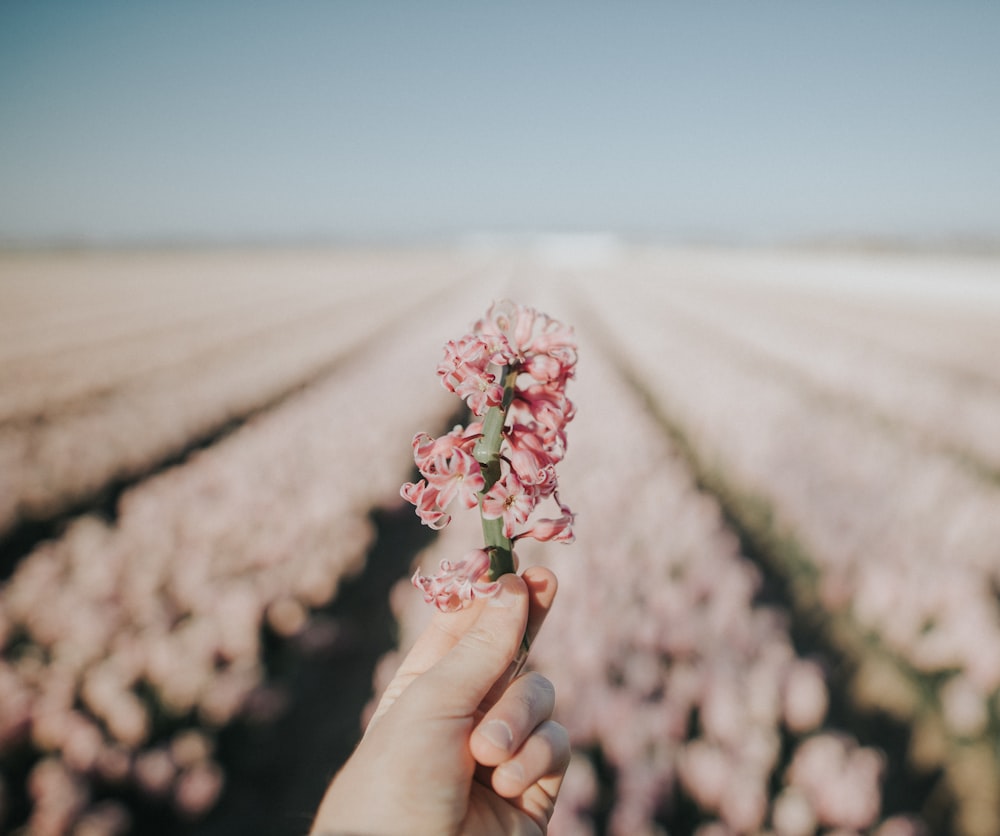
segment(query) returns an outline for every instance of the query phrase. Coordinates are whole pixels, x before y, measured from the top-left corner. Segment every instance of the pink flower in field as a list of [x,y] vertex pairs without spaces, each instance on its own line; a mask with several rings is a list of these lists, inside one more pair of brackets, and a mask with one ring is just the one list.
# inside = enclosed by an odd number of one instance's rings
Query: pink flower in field
[[436,605],[438,609],[447,612],[459,609],[466,603],[478,597],[487,597],[494,594],[499,588],[499,582],[483,580],[490,567],[489,553],[483,549],[476,549],[466,554],[462,560],[453,563],[447,560],[441,561],[439,574],[429,577],[423,575],[418,568],[412,579],[414,586],[423,591],[425,600]]

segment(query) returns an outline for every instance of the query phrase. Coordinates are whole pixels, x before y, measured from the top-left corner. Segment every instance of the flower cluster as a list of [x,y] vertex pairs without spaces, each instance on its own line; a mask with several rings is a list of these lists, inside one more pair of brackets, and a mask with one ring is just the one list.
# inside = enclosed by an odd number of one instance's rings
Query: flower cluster
[[[402,486],[400,495],[413,504],[423,523],[438,530],[452,519],[447,510],[454,502],[467,509],[479,506],[486,545],[458,562],[442,561],[440,574],[427,578],[418,570],[412,581],[442,611],[454,610],[476,597],[494,593],[498,576],[514,570],[513,543],[524,536],[543,541],[572,542],[574,514],[559,498],[555,467],[566,452],[566,427],[575,410],[565,391],[567,381],[573,377],[577,351],[571,328],[531,308],[505,301],[494,304],[465,337],[447,342],[437,371],[444,387],[465,400],[475,420],[436,439],[421,431],[413,439],[414,459],[422,479]],[[550,498],[559,511],[555,516],[531,519],[539,504]]]

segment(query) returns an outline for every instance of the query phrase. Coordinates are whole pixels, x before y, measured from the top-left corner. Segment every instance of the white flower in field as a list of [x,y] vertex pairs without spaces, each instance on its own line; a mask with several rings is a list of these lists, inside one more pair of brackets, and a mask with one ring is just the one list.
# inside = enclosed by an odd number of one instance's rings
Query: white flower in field
[[124,747],[114,743],[106,744],[101,748],[95,763],[95,771],[103,780],[111,784],[120,784],[126,781],[131,767],[131,753]]
[[733,676],[719,673],[710,679],[701,704],[701,722],[708,737],[729,744],[737,745],[745,728],[747,719],[744,700],[737,682]]
[[186,729],[175,734],[170,743],[169,750],[173,761],[181,768],[187,768],[208,760],[212,753],[214,747],[210,739],[201,731],[194,729]]
[[589,809],[597,797],[599,789],[598,780],[591,762],[588,758],[575,752],[571,758],[559,795],[559,803],[556,807],[555,813],[557,817],[562,811],[571,812],[580,811]]
[[747,727],[743,738],[733,752],[741,763],[743,768],[757,775],[769,775],[775,766],[781,753],[781,739],[775,727],[769,724],[755,724]]
[[201,697],[199,707],[199,716],[202,721],[214,726],[221,726],[235,718],[242,708],[248,696],[260,682],[261,674],[260,668],[254,667],[230,667],[220,672],[211,679]]
[[79,776],[71,772],[63,762],[54,757],[47,757],[35,764],[28,776],[27,786],[28,792],[34,803],[27,829],[32,834],[56,835],[69,832],[71,825],[87,803],[87,792]]
[[150,720],[148,712],[144,704],[131,692],[126,691],[119,694],[115,704],[106,719],[109,732],[126,747],[135,748],[142,744],[148,737],[150,729]]
[[301,631],[305,626],[309,616],[307,608],[293,595],[284,595],[271,602],[266,609],[266,619],[269,627],[280,636],[286,638],[293,636]]
[[738,770],[730,781],[723,795],[719,810],[720,817],[737,833],[750,833],[758,831],[767,815],[768,803],[765,781],[760,775],[751,773],[744,770]]
[[875,832],[875,836],[928,836],[927,828],[920,821],[908,816],[899,815],[890,817],[883,822]]
[[174,801],[179,810],[187,816],[194,818],[202,816],[214,806],[222,790],[224,778],[221,768],[213,762],[205,761],[196,764],[180,773],[174,788]]
[[656,655],[636,650],[623,661],[624,672],[624,678],[630,690],[638,694],[643,695],[651,693],[661,686],[663,677],[663,670],[659,659]]
[[235,582],[223,589],[211,612],[218,638],[218,651],[226,660],[255,660],[259,653],[259,631],[262,613],[262,604],[256,591],[249,582]]
[[[24,707],[20,718],[23,726],[30,726],[31,742],[42,751],[52,751],[61,749],[67,737],[70,725],[71,710],[65,706],[51,704],[43,700],[37,700],[33,706],[25,690]],[[0,706],[7,708],[0,700]]]
[[749,720],[758,725],[767,726],[776,725],[781,711],[781,691],[782,670],[787,664],[787,656],[791,654],[790,648],[782,659],[774,642],[765,640],[760,656],[748,667],[744,674],[746,708]]
[[783,688],[783,720],[788,729],[797,734],[802,734],[813,730],[821,724],[827,712],[829,698],[822,671],[819,666],[813,662],[804,660],[795,660],[786,672]]
[[696,740],[686,745],[680,756],[678,765],[681,782],[688,793],[704,810],[717,811],[729,787],[733,766],[723,750],[703,740]]
[[816,813],[805,793],[794,787],[786,787],[774,801],[772,813],[772,823],[776,836],[814,836],[817,824],[817,818]]
[[66,735],[62,748],[62,757],[66,764],[76,773],[84,774],[90,770],[96,762],[102,748],[103,737],[99,729],[91,722],[78,712],[73,712],[68,718]]
[[808,739],[797,748],[786,775],[788,783],[804,792],[817,814],[818,821],[825,826],[865,829],[875,822],[881,807],[880,779],[885,766],[884,757],[876,750],[860,746],[848,736],[823,733]]
[[660,836],[661,832],[651,821],[656,804],[662,790],[662,782],[655,769],[650,769],[646,763],[637,764],[634,760],[619,776],[616,801],[609,828],[611,833],[632,834],[639,836]]
[[985,731],[989,721],[989,712],[985,698],[967,677],[961,674],[957,674],[946,681],[938,691],[945,722],[949,729],[958,737],[977,738]]
[[149,796],[156,798],[164,797],[169,791],[176,776],[176,766],[166,749],[159,747],[143,751],[136,756],[133,763],[133,779],[138,787]]
[[92,806],[87,809],[74,826],[73,836],[123,836],[130,831],[131,817],[126,807],[120,803],[106,800]]
[[980,637],[970,645],[971,652],[967,660],[964,672],[982,692],[993,692],[1000,689],[1000,637],[995,636],[993,640],[984,643]]
[[733,836],[733,831],[723,823],[717,822],[710,822],[700,825],[692,836]]

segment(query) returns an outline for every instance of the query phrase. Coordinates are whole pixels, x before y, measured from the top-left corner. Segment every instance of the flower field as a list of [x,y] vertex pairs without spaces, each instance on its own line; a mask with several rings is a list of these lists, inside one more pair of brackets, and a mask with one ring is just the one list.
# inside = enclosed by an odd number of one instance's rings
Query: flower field
[[408,578],[482,545],[477,514],[462,511],[439,533],[424,527],[398,491],[414,475],[411,439],[418,430],[439,436],[464,418],[433,374],[444,343],[462,333],[495,298],[511,297],[575,326],[581,359],[567,390],[577,409],[559,473],[561,497],[577,514],[575,544],[520,542],[520,564],[547,563],[560,578],[560,595],[528,662],[557,685],[557,718],[570,732],[575,754],[550,831],[557,834],[995,834],[1000,823],[1000,259],[984,257],[635,249],[608,259],[550,260],[529,249],[474,255],[457,251],[246,251],[2,254],[0,268],[0,831],[41,834],[304,832],[329,776],[356,741],[366,707],[430,612]]

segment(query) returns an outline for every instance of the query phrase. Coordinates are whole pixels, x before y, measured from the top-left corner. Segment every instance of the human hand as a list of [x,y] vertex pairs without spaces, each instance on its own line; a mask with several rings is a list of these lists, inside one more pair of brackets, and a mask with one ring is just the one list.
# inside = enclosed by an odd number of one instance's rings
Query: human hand
[[500,594],[455,613],[437,614],[406,657],[381,700],[362,741],[328,788],[313,825],[312,836],[341,836],[345,834],[474,834],[478,836],[545,833],[571,752],[566,730],[551,720],[555,692],[546,678],[532,672],[507,682],[524,634],[534,638],[555,596],[556,578],[550,571],[535,566],[521,576],[502,575]]

